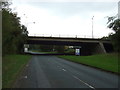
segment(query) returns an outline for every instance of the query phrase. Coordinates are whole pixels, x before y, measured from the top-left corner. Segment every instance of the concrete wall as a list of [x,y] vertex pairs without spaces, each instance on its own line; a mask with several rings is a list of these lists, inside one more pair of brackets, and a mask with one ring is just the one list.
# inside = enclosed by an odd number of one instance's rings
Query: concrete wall
[[94,43],[88,44],[84,44],[81,49],[81,55],[85,56],[89,55],[98,54],[102,54],[106,53],[106,50],[102,42],[98,42],[100,43]]
[[102,42],[100,42],[96,44],[93,49],[92,54],[102,54],[106,53],[106,51]]

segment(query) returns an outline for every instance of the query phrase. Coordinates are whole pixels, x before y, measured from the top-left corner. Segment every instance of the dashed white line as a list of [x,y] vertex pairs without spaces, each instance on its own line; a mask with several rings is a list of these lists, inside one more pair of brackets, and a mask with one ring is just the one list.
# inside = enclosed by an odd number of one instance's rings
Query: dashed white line
[[89,84],[83,81],[77,77],[76,76],[72,76],[75,78],[89,87],[95,90],[95,88]]
[[65,71],[67,70],[63,69],[61,70]]
[[64,70],[62,71],[67,71],[65,69],[59,66],[57,66],[58,68]]

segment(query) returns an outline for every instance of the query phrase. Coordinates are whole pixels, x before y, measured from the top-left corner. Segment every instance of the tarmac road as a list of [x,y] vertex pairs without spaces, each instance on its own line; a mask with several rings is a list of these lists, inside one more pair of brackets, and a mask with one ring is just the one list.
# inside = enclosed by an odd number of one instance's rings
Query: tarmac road
[[118,88],[118,77],[117,75],[102,71],[89,67],[79,64],[62,59],[54,56],[39,56],[35,55],[37,56],[33,56],[29,63],[26,66],[26,67],[20,76],[20,77],[16,82],[14,88],[89,88],[93,89],[100,88]]

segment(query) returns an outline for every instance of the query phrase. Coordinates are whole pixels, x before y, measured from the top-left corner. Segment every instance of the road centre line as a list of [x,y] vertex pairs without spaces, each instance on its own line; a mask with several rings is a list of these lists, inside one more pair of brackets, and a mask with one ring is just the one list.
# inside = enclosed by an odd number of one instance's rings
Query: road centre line
[[73,75],[74,79],[75,78],[89,87],[95,90],[95,88],[89,84],[83,81],[77,77]]
[[[67,70],[72,73],[71,75],[78,80],[84,84],[91,88],[90,88],[95,90],[95,88],[93,86],[81,80],[81,79],[78,78],[79,78],[73,75],[73,73],[70,70]],[[62,67],[65,68],[64,65],[61,65],[60,63],[56,62],[59,65],[60,68],[62,68]],[[79,75],[81,75],[79,73],[75,73]],[[65,69],[62,69],[64,71]],[[67,69],[67,68],[66,68]]]
[[65,69],[59,66],[57,66],[58,68],[64,70],[62,71],[67,71]]
[[[81,82],[90,88],[94,90],[97,90],[95,89],[96,88],[91,85],[83,81],[84,81],[73,75],[73,73],[69,69],[68,72],[71,72],[70,74],[72,75],[75,79],[79,80]],[[56,67],[61,68],[63,71],[68,71],[66,70],[67,68],[59,62],[57,62],[55,61],[56,64],[58,64],[58,66]],[[76,74],[81,75],[79,73],[76,73]],[[66,69],[64,69],[65,67]]]
[[67,70],[63,69],[61,70],[65,71]]
[[[96,90],[94,87],[87,83],[83,81],[77,77],[72,74],[71,73],[72,76],[84,84],[91,88],[91,89]],[[60,66],[58,67],[63,68],[61,67],[65,68],[64,65],[59,64],[61,63],[55,62]],[[75,73],[79,75],[81,74],[77,73]],[[65,69],[62,69],[64,71],[65,70],[66,71]],[[67,71],[71,72],[70,70]]]
[[[78,80],[86,85],[91,88],[95,90],[95,88],[89,84],[83,81],[77,77],[73,75],[72,76]],[[67,70],[63,69],[61,70],[65,71]],[[81,74],[77,73],[75,73],[79,75]],[[63,67],[65,66],[60,65]]]

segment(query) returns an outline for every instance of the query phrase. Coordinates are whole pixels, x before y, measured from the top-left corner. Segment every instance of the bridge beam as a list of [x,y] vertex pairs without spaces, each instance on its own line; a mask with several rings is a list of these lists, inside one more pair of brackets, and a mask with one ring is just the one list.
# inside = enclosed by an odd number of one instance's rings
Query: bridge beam
[[[111,44],[112,45],[110,41],[110,40],[93,39],[79,38],[60,38],[56,37],[58,38],[52,37],[29,37],[27,41],[27,44],[35,44],[50,45],[60,45],[75,46],[79,46],[83,47],[81,49],[81,55],[91,55],[95,54],[108,53],[106,52],[110,51],[111,46],[112,48]],[[106,49],[106,47],[108,47],[109,45],[109,48]]]

